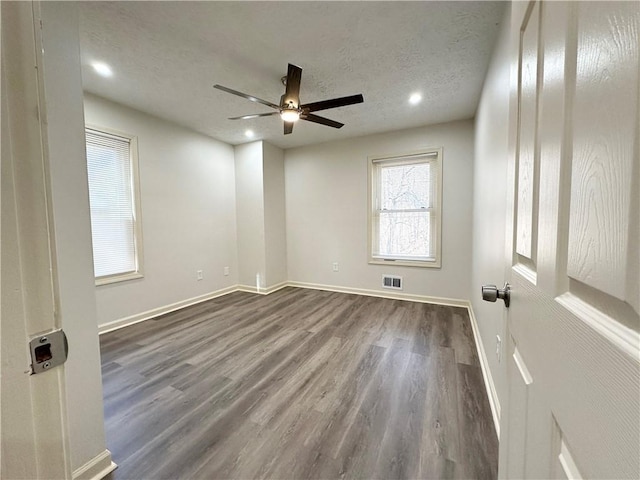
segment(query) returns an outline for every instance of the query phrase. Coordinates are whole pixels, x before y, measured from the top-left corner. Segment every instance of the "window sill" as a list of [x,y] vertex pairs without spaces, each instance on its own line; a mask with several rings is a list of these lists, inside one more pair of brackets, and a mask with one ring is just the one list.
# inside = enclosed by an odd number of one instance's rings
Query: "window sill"
[[137,279],[145,277],[142,273],[138,272],[132,272],[130,273],[113,275],[111,276],[100,277],[95,279],[95,285],[98,286],[122,282]]
[[441,268],[441,264],[439,260],[426,260],[422,261],[418,260],[387,260],[380,258],[374,258],[369,260],[369,264],[375,265],[398,266],[409,267],[432,268]]

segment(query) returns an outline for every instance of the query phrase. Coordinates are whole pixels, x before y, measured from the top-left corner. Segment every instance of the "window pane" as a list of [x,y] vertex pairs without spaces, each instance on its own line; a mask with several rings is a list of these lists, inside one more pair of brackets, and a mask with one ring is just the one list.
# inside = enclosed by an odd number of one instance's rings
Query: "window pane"
[[418,163],[418,164],[387,166],[381,168],[381,181],[380,204],[382,210],[392,210],[415,209],[427,208],[431,207],[430,202],[430,163]]
[[414,212],[407,213],[403,212],[381,212],[379,218],[379,244],[378,255],[383,256],[431,257],[431,238],[430,213]]
[[135,244],[135,224],[130,153],[130,144],[128,139],[118,139],[108,136],[102,136],[94,132],[87,132],[87,163],[94,260],[94,273],[97,277],[137,271]]

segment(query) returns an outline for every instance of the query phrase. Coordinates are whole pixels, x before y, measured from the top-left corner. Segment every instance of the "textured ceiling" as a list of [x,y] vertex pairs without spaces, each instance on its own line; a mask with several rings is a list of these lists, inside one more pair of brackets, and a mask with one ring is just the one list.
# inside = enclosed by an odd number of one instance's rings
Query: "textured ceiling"
[[[80,2],[81,38],[84,89],[89,92],[175,122],[233,145],[263,139],[284,148],[473,117],[504,7],[500,2],[173,2]],[[289,61],[303,68],[300,97],[303,104],[362,92],[365,103],[316,113],[346,124],[341,130],[301,121],[296,124],[293,134],[284,136],[282,122],[278,116],[230,122],[227,117],[272,111],[267,107],[211,88],[216,83],[277,103],[285,90],[279,78],[285,75]],[[91,61],[106,61],[115,72],[111,78],[101,78],[90,66]],[[424,101],[411,107],[407,100],[412,92],[421,92]],[[243,135],[248,128],[256,133],[252,140]]]

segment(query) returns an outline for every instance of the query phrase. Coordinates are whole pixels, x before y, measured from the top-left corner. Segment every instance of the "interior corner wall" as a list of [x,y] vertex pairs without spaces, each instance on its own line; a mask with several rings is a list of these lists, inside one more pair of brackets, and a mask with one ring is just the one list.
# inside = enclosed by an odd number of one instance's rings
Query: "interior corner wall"
[[[506,208],[510,78],[509,39],[510,21],[510,8],[507,8],[485,81],[476,117],[474,174],[472,270],[471,275],[471,301],[499,402],[507,396],[505,355],[507,343],[505,310],[501,304],[484,302],[481,297],[481,285],[489,283],[500,285],[504,283]],[[501,364],[496,355],[496,334],[502,338]]]
[[238,264],[238,283],[244,286],[265,288],[266,284],[265,275],[266,267],[264,205],[263,166],[263,141],[257,141],[235,147],[235,174],[236,196],[237,236]]
[[[42,1],[41,10],[43,47],[47,54],[43,56],[47,125],[50,181],[56,268],[55,272],[58,293],[56,304],[58,317],[69,341],[69,353],[64,368],[71,467],[74,471],[104,454],[106,448],[103,418],[103,407],[98,330],[95,322],[96,306],[94,294],[89,205],[85,153],[81,75],[77,12],[72,3],[54,4]],[[110,459],[106,458],[106,467],[110,466]]]
[[[143,278],[96,287],[98,324],[101,325],[212,293],[238,283],[237,265],[234,151],[232,146],[174,124],[90,94],[85,94],[85,117],[87,124],[98,127],[105,127],[138,136],[138,151],[143,245]],[[202,269],[203,279],[198,282],[196,273]],[[230,275],[224,276],[224,267],[230,267]]]
[[263,141],[263,164],[264,206],[265,240],[266,264],[266,286],[271,287],[287,281],[286,226],[286,215],[284,173],[284,150]]
[[[471,237],[473,150],[473,121],[467,120],[404,130],[285,150],[285,168],[287,259],[289,281],[315,284],[382,291],[382,274],[401,275],[404,279],[404,293],[451,299],[468,300],[471,257]],[[368,263],[367,156],[384,154],[400,154],[415,151],[424,147],[443,147],[442,267],[438,269],[387,265],[373,265]],[[338,271],[334,272],[331,265],[338,262]]]

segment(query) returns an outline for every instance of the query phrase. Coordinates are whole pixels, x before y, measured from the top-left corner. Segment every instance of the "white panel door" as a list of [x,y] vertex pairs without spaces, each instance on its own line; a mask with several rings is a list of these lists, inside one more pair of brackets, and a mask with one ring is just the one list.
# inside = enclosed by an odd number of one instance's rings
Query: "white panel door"
[[50,229],[52,221],[49,204],[45,129],[38,119],[43,110],[40,31],[37,13],[39,4],[28,2],[1,2],[2,59],[1,80],[1,229],[1,381],[0,422],[1,428],[0,477],[8,479],[71,478],[68,444],[63,365],[35,375],[30,375],[29,339],[59,327],[55,312],[56,287],[53,274],[55,267],[52,252]]
[[501,427],[500,478],[640,478],[640,265],[639,56],[640,2],[514,2],[512,10],[512,70],[509,177],[513,188],[508,203],[507,277],[512,287],[508,321],[509,336],[508,377],[509,393]]

